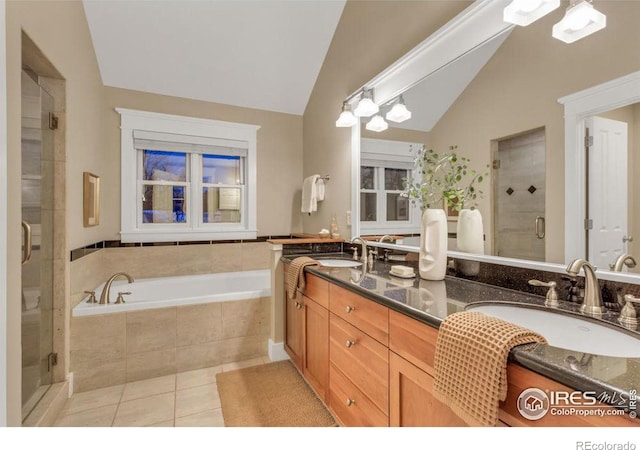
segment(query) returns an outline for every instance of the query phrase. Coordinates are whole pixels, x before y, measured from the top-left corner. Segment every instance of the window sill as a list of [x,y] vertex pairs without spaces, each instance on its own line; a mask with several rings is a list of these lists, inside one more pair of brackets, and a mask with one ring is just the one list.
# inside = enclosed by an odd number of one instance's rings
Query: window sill
[[121,232],[121,242],[128,243],[161,242],[188,241],[206,241],[229,240],[245,240],[257,238],[257,230],[222,230],[218,231],[204,230],[200,231],[196,230],[172,231],[146,231],[139,231]]

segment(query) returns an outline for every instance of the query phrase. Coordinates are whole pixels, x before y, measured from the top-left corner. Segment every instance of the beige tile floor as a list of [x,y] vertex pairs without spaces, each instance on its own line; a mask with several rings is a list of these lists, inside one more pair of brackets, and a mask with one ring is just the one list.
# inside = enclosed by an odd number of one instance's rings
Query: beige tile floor
[[144,427],[148,426],[161,427],[222,427],[224,424],[215,376],[219,372],[263,364],[271,362],[268,357],[264,357],[160,377],[76,394],[69,398],[55,423],[56,427]]

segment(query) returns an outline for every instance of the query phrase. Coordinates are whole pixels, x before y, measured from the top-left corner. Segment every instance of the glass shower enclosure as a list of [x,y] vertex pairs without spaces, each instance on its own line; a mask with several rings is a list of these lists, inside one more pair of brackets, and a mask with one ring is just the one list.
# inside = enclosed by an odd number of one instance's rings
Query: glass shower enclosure
[[22,76],[22,128],[21,151],[22,170],[21,174],[22,202],[22,315],[21,329],[22,347],[22,415],[24,420],[45,394],[52,381],[55,356],[53,351],[53,238],[54,146],[52,124],[53,98],[39,85],[35,74],[23,69]]

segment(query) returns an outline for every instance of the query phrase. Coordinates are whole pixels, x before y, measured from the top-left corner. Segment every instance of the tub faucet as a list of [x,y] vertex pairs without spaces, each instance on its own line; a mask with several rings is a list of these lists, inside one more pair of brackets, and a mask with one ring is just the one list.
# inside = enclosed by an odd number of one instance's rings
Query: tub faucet
[[603,314],[605,310],[603,304],[600,288],[594,267],[587,261],[583,259],[576,259],[569,264],[566,270],[571,276],[577,276],[581,269],[583,269],[585,274],[585,283],[584,300],[580,310],[582,313],[594,316],[598,316]]
[[109,297],[111,285],[115,279],[121,276],[127,277],[128,283],[133,283],[134,279],[129,274],[122,272],[118,272],[110,277],[107,281],[104,286],[100,297],[99,304],[109,304]]
[[625,264],[628,268],[632,268],[636,267],[637,263],[634,257],[628,254],[623,254],[619,256],[614,264],[610,265],[610,269],[616,272],[621,272]]

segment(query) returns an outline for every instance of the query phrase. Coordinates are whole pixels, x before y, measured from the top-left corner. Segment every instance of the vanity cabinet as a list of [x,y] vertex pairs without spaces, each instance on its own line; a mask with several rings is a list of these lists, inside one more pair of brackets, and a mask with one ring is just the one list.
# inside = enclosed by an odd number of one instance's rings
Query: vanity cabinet
[[[286,299],[285,349],[300,372],[342,425],[347,426],[385,426],[458,427],[467,425],[449,408],[433,396],[434,374],[433,368],[438,330],[433,327],[311,274],[306,274],[307,285],[304,295],[300,293],[292,300]],[[540,420],[530,421],[522,418],[517,409],[518,396],[527,388],[535,387],[544,391],[561,391],[570,393],[574,390],[514,363],[509,363],[507,368],[508,390],[506,401],[501,403],[498,426],[540,426],[544,427],[569,426],[577,427],[594,426],[640,426],[640,421],[631,419],[627,416],[609,416],[547,415]],[[602,408],[612,410],[610,406],[602,404]]]
[[[306,274],[306,284],[305,295],[298,291],[294,299],[288,299],[286,280],[285,281],[285,350],[290,357],[293,363],[303,375],[308,383],[322,400],[328,402],[329,358],[329,341],[328,282],[310,274]],[[285,273],[289,267],[285,265]]]

